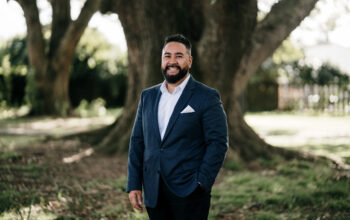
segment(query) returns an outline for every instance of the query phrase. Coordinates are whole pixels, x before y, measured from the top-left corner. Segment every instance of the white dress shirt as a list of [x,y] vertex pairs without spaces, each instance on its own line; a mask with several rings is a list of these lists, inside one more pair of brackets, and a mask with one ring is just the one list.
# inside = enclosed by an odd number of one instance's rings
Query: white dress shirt
[[167,127],[167,126],[176,104],[178,101],[184,89],[187,84],[190,77],[190,75],[188,75],[186,79],[179,85],[175,88],[172,94],[170,93],[169,92],[166,86],[166,81],[163,82],[160,88],[160,90],[162,93],[159,103],[158,108],[158,120],[159,130],[161,137],[162,141]]

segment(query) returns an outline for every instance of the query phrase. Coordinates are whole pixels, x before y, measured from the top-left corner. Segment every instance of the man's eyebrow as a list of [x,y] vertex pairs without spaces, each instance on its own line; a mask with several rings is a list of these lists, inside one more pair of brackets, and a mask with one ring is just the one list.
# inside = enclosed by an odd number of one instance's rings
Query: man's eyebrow
[[[185,53],[180,52],[176,52],[175,55],[183,55]],[[164,55],[168,55],[172,53],[169,52],[164,52]]]

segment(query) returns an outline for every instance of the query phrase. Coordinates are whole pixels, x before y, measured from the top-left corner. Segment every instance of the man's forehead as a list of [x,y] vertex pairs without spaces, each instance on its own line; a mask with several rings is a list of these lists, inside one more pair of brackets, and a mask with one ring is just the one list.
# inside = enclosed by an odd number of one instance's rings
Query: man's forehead
[[169,42],[169,43],[164,46],[166,47],[164,47],[162,52],[165,53],[184,53],[188,50],[187,49],[184,44],[177,42]]

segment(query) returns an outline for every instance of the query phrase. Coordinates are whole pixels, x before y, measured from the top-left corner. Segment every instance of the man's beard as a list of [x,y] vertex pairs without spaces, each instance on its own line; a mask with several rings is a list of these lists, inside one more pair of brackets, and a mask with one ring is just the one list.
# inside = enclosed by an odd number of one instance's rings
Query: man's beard
[[[173,65],[171,66],[167,66],[162,72],[165,79],[168,83],[173,84],[177,83],[178,82],[187,74],[189,69],[188,67],[184,67],[182,70],[181,67],[177,65]],[[169,75],[168,76],[167,71],[170,67],[174,67],[178,68],[179,72],[178,74],[174,75]]]

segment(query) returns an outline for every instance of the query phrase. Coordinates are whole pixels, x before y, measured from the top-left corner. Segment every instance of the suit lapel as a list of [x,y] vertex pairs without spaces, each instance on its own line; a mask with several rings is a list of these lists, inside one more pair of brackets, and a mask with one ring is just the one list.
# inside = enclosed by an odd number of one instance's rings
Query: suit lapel
[[170,118],[162,142],[163,143],[169,134],[175,123],[180,114],[181,111],[185,106],[188,102],[188,101],[191,97],[193,93],[193,88],[194,90],[195,84],[194,80],[191,75],[190,78],[176,105]]
[[161,140],[160,134],[159,130],[158,119],[158,107],[161,95],[162,94],[160,90],[160,86],[158,87],[157,88],[156,95],[156,99],[154,104],[153,105],[153,111],[152,109],[153,117],[152,115],[153,121],[153,130],[155,131],[157,138],[157,140],[160,144]]

